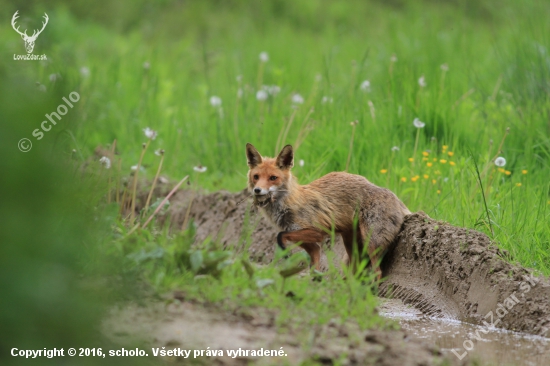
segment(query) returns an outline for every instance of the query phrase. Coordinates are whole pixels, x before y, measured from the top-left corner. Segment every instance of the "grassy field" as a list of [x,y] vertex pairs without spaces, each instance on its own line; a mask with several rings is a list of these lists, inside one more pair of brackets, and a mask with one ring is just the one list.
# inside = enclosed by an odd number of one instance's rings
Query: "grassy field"
[[[51,21],[37,43],[35,54],[47,53],[49,62],[5,63],[1,69],[13,78],[22,77],[43,89],[54,102],[76,90],[81,95],[75,113],[34,145],[53,143],[82,162],[92,159],[96,146],[110,146],[116,138],[123,175],[138,163],[146,138],[143,131],[148,126],[159,133],[143,156],[144,176],[153,179],[160,159],[153,151],[164,148],[163,174],[176,181],[189,174],[194,184],[199,178],[192,168],[201,165],[207,167],[197,184],[208,191],[244,189],[246,182],[245,142],[252,142],[264,155],[273,155],[285,144],[293,144],[296,150],[295,174],[303,184],[331,171],[344,170],[363,175],[374,183],[392,189],[412,211],[423,210],[432,217],[485,232],[521,264],[550,275],[550,25],[547,20],[550,4],[542,1],[451,1],[447,2],[281,0],[268,2],[218,1],[99,2],[91,11],[83,1],[42,3],[33,0],[20,9],[29,25],[47,11]],[[3,41],[0,50],[3,55],[24,54],[22,42],[5,20],[0,30]],[[162,242],[168,234],[156,233],[155,243],[166,248],[171,244]],[[19,8],[8,2],[0,1],[10,16]],[[504,166],[494,164],[497,157],[505,158]]]

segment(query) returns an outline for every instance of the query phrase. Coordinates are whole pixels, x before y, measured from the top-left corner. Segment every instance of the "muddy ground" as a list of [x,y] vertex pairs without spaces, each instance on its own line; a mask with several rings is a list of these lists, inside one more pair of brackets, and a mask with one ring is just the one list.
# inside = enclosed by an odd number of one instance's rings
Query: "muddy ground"
[[[434,220],[420,212],[407,216],[398,240],[381,265],[386,279],[379,291],[384,297],[401,299],[406,305],[414,307],[427,316],[458,320],[480,325],[523,332],[550,337],[550,279],[534,275],[531,271],[510,263],[509,255],[492,244],[489,238],[481,233]],[[162,222],[168,220],[174,228],[180,228],[192,199],[190,215],[196,227],[196,242],[200,243],[209,237],[231,250],[242,250],[247,247],[247,237],[251,238],[248,249],[251,259],[260,263],[268,263],[273,259],[277,232],[267,220],[254,210],[250,210],[250,199],[245,191],[235,194],[221,191],[206,196],[192,191],[181,190],[172,197],[169,210],[158,219]],[[438,352],[428,346],[422,346],[404,338],[404,332],[381,332],[372,337],[365,335],[362,342],[354,346],[359,348],[363,362],[348,358],[349,364],[365,364],[366,360],[373,364],[436,364],[441,361]],[[254,340],[251,344],[285,345],[296,360],[308,358],[294,340],[283,339],[269,326],[258,327],[235,315],[228,318],[213,310],[207,329],[226,326],[232,329],[241,329],[237,333]],[[309,351],[324,363],[332,365],[338,352],[320,342],[318,349]],[[176,322],[187,322],[185,312],[193,311],[193,304],[182,303],[178,313],[165,313]],[[339,237],[333,248],[323,245],[325,250],[334,250],[338,262],[344,261],[346,253]],[[326,257],[323,257],[322,266],[327,267]],[[341,341],[350,346],[350,339]],[[376,347],[377,343],[381,352],[376,354]],[[450,363],[459,363],[455,358]],[[339,338],[337,331],[333,337]]]

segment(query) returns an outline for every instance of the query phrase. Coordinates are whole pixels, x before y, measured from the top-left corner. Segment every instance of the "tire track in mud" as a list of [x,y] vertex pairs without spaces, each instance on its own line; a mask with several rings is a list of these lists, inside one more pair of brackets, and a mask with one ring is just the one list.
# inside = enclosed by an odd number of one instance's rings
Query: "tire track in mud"
[[[383,275],[387,278],[380,288],[381,296],[398,298],[429,316],[454,319],[482,325],[493,325],[500,328],[550,337],[550,279],[540,276],[536,276],[529,270],[504,261],[509,255],[495,246],[487,236],[477,231],[453,226],[430,218],[421,211],[407,216],[397,241],[382,262]],[[231,250],[240,251],[247,247],[246,237],[250,236],[249,254],[251,259],[260,263],[269,263],[274,257],[277,232],[268,221],[257,212],[249,210],[250,205],[246,190],[235,194],[222,191],[206,195],[184,190],[176,193],[172,198],[169,210],[158,219],[161,223],[169,219],[173,228],[180,228],[192,196],[193,200],[190,214],[196,226],[196,243],[202,242],[209,237]],[[345,260],[346,253],[339,237],[331,250],[326,243],[323,251],[334,250],[336,259]],[[327,258],[323,253],[322,267],[327,268]]]

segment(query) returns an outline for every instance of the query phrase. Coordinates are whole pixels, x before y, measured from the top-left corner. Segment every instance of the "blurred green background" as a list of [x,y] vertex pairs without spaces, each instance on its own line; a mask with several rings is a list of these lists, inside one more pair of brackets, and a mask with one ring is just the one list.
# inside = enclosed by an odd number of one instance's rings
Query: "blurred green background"
[[[0,104],[1,122],[0,275],[0,364],[18,361],[6,356],[11,347],[53,347],[70,342],[91,344],[102,306],[111,301],[101,281],[82,291],[81,280],[96,278],[114,267],[104,252],[117,216],[104,209],[105,176],[82,174],[82,167],[100,169],[93,149],[109,146],[116,138],[124,175],[138,162],[146,126],[159,132],[144,160],[145,176],[152,179],[159,161],[152,149],[167,150],[163,174],[177,181],[200,164],[209,168],[200,178],[201,187],[211,191],[222,189],[236,191],[245,187],[244,143],[251,142],[265,155],[272,155],[287,128],[285,143],[299,144],[296,159],[305,163],[294,171],[303,184],[333,170],[344,170],[350,153],[351,121],[357,120],[349,169],[395,191],[413,211],[424,210],[432,217],[487,232],[520,263],[550,274],[550,111],[549,2],[529,0],[381,1],[274,0],[270,1],[0,1]],[[21,38],[9,23],[18,9],[21,29],[41,28],[42,15],[46,12],[50,21],[35,43],[34,55],[47,54],[48,61],[13,61],[13,54],[26,54]],[[62,120],[38,141],[31,132],[74,90],[82,97]],[[473,169],[474,157],[482,168],[493,237]],[[16,147],[22,137],[32,139],[33,150],[23,154]],[[506,166],[500,172],[491,160],[498,155],[506,158]],[[276,85],[280,93],[257,99],[259,90],[273,91]],[[419,131],[412,124],[415,117],[427,124]],[[511,128],[500,152],[496,153],[507,128]],[[211,105],[212,96],[221,98],[221,106]],[[269,54],[267,63],[258,59],[261,52]]]

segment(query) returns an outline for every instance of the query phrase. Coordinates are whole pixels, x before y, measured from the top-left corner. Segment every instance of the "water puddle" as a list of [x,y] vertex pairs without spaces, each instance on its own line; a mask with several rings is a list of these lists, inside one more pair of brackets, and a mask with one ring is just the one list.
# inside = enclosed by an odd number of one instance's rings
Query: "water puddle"
[[453,320],[426,317],[415,309],[407,306],[397,299],[383,299],[380,309],[381,315],[397,320],[405,331],[415,337],[438,346],[442,352],[452,358],[460,359],[464,361],[468,359],[472,361],[476,360],[483,365],[526,365],[531,366],[550,365],[550,339],[521,333],[502,330],[498,329],[490,330],[486,333],[482,332],[486,328]]

